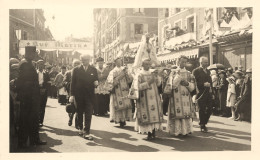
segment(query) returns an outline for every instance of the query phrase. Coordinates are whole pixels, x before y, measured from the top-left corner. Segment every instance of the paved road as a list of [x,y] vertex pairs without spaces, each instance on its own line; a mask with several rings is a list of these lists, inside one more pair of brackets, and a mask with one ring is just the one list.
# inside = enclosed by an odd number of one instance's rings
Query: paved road
[[[176,137],[168,135],[165,130],[157,132],[158,139],[151,141],[142,140],[147,136],[145,135],[141,135],[134,131],[134,122],[128,122],[126,128],[121,128],[117,125],[109,122],[109,117],[101,117],[93,116],[92,121],[91,132],[94,136],[94,141],[88,141],[78,136],[78,132],[74,126],[67,126],[68,118],[64,105],[62,106],[57,103],[57,99],[50,99],[49,97],[46,109],[46,114],[44,122],[44,126],[40,131],[40,137],[49,143],[45,146],[38,146],[34,148],[29,148],[25,150],[20,150],[20,152],[96,152],[138,152],[181,151],[232,151],[251,150],[251,124],[247,122],[236,122],[222,117],[212,116],[208,125],[209,133],[201,133],[196,119],[194,123],[194,132],[192,135],[185,137]],[[164,130],[166,126],[164,122]]]

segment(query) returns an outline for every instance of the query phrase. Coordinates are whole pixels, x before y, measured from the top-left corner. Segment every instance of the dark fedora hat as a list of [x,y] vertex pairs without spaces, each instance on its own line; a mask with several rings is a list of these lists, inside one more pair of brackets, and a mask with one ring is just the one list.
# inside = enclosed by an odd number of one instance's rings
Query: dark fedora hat
[[104,59],[102,57],[98,57],[96,60],[96,62],[104,62]]
[[36,46],[25,46],[25,54],[36,54]]
[[66,105],[66,112],[69,113],[74,113],[75,111],[75,107],[73,103],[69,103],[71,104]]
[[225,74],[227,73],[223,70],[219,70],[218,73],[219,74]]

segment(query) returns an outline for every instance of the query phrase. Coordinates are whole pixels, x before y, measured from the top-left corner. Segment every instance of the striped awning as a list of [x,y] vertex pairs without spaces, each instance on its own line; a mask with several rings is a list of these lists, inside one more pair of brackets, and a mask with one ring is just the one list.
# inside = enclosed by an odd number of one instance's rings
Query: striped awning
[[176,52],[165,53],[157,55],[158,60],[162,62],[168,62],[177,60],[180,57],[178,56],[184,55],[188,57],[189,58],[196,58],[198,57],[199,49],[200,48],[195,48],[193,49],[186,50],[182,51]]

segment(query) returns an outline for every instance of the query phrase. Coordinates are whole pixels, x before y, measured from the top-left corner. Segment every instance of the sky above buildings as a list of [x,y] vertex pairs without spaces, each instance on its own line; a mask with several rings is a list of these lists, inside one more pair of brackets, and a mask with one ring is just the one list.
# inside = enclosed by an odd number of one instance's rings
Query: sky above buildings
[[93,8],[88,8],[85,6],[81,8],[82,7],[75,7],[71,6],[71,7],[66,6],[54,7],[53,8],[48,6],[48,8],[42,8],[44,11],[44,15],[46,19],[45,26],[46,27],[50,26],[49,27],[50,31],[51,31],[54,38],[56,40],[64,41],[64,39],[72,34],[74,38],[91,37],[93,36],[93,26],[94,22],[93,17]]

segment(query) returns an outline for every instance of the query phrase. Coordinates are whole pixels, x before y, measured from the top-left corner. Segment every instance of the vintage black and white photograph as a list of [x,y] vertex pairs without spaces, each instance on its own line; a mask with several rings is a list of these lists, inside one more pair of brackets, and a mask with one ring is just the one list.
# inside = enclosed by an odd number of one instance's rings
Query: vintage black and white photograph
[[8,8],[8,32],[9,78],[9,94],[4,93],[9,102],[8,120],[9,140],[8,146],[9,153],[56,153],[101,152],[188,152],[221,151],[251,151],[251,123],[258,123],[252,121],[252,111],[255,106],[252,105],[252,78],[253,32],[254,6],[236,7],[236,3],[228,7],[195,7],[191,5],[186,7],[178,7],[173,4],[164,4],[170,8],[156,7],[133,8],[129,7],[91,7],[78,5],[78,7],[45,5],[41,7]]

